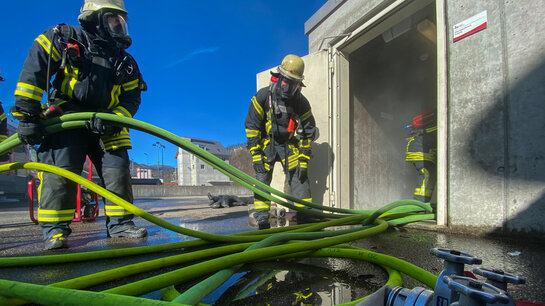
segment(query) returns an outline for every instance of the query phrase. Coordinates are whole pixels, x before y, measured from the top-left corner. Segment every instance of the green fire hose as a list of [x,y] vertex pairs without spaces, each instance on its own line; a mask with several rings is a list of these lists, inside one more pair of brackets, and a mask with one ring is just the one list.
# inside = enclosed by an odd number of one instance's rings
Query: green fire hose
[[[4,305],[16,305],[24,300],[49,305],[78,305],[88,301],[95,305],[166,305],[166,302],[131,297],[172,286],[211,273],[217,274],[185,292],[173,301],[194,305],[229,278],[241,264],[278,258],[309,256],[350,258],[369,261],[383,266],[395,280],[396,270],[405,273],[431,287],[435,284],[436,277],[428,272],[396,258],[352,247],[334,248],[341,244],[378,234],[391,226],[435,218],[429,204],[407,199],[394,202],[377,210],[356,210],[325,207],[314,203],[306,202],[272,188],[224,162],[215,156],[184,139],[152,125],[130,118],[100,113],[77,113],[50,119],[44,122],[48,134],[68,129],[82,128],[93,115],[115,125],[136,129],[159,137],[195,155],[249,190],[281,205],[297,211],[301,210],[331,220],[326,222],[228,235],[221,235],[199,232],[169,223],[148,213],[101,187],[69,171],[54,166],[37,163],[16,163],[0,165],[0,172],[18,169],[33,169],[55,173],[86,187],[100,195],[109,199],[126,210],[163,228],[200,239],[162,245],[72,254],[14,258],[0,258],[0,267],[93,260],[179,249],[190,251],[194,247],[210,246],[211,248],[117,268],[45,286],[0,280],[0,303]],[[109,289],[101,293],[77,290],[137,273],[194,260],[206,260],[189,266],[128,284]],[[0,144],[0,155],[21,144],[15,134]],[[359,224],[356,228],[322,231],[328,227]],[[298,203],[313,208],[309,210],[297,207],[289,202]],[[218,243],[238,243],[219,247]]]

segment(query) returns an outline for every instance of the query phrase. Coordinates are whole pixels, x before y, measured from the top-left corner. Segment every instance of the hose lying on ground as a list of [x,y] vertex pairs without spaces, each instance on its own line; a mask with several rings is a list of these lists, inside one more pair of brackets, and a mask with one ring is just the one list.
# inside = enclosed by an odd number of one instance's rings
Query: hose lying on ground
[[[354,210],[324,207],[318,204],[303,201],[292,196],[278,191],[220,160],[212,154],[203,150],[182,138],[141,121],[109,114],[79,113],[51,119],[45,122],[47,133],[54,133],[67,129],[82,128],[89,119],[94,115],[113,124],[137,129],[159,137],[195,155],[253,192],[279,204],[298,211],[302,209],[288,202],[290,201],[314,208],[305,211],[320,217],[329,218],[334,220],[315,224],[228,235],[218,235],[195,231],[175,225],[149,214],[105,189],[71,172],[53,166],[36,163],[19,163],[0,165],[0,172],[18,169],[33,169],[55,173],[74,181],[105,197],[134,214],[162,227],[175,232],[201,239],[165,245],[116,250],[50,256],[25,258],[0,258],[0,266],[17,266],[31,261],[44,263],[88,260],[161,251],[180,248],[188,248],[207,245],[212,246],[226,242],[239,244],[201,253],[194,252],[173,256],[177,259],[152,261],[119,268],[46,286],[42,286],[39,290],[46,290],[48,294],[59,295],[53,304],[68,301],[62,298],[62,289],[43,289],[56,287],[77,288],[95,284],[101,279],[113,279],[111,275],[124,276],[119,269],[130,270],[134,268],[149,269],[171,265],[173,261],[193,259],[232,253],[219,258],[213,259],[129,284],[106,290],[103,296],[108,302],[117,303],[108,293],[136,295],[170,286],[198,276],[224,269],[230,269],[247,262],[282,256],[296,256],[367,237],[383,231],[389,226],[433,218],[433,214],[413,214],[414,212],[431,211],[430,205],[414,200],[403,200],[392,203],[379,210]],[[19,293],[11,293],[6,288],[23,288],[24,284],[0,280],[0,293],[10,296],[34,301],[32,295],[24,296]],[[0,155],[21,144],[15,134],[0,144]],[[321,232],[310,232],[334,226],[362,223],[366,225],[360,228]],[[183,301],[194,292],[199,291],[195,289],[178,298]],[[193,305],[203,297],[201,296],[188,298]],[[297,241],[276,245],[282,241],[300,240],[305,238],[311,241]],[[207,286],[209,290],[221,282],[217,282],[213,285]],[[427,274],[426,284],[432,284]],[[272,234],[283,230],[289,233]],[[387,268],[391,265],[379,263]],[[257,241],[262,241],[257,244],[250,244]],[[386,222],[378,218],[386,218]]]

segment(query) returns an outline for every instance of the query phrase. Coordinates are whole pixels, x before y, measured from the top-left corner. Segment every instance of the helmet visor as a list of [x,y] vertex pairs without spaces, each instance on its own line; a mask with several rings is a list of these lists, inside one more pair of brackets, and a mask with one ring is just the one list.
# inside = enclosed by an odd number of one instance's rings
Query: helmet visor
[[123,37],[129,35],[128,31],[128,27],[127,23],[126,18],[123,14],[109,12],[103,15],[103,22],[104,26],[113,38],[118,37]]
[[282,95],[285,97],[290,97],[294,95],[301,87],[301,82],[300,82],[283,77],[279,79]]

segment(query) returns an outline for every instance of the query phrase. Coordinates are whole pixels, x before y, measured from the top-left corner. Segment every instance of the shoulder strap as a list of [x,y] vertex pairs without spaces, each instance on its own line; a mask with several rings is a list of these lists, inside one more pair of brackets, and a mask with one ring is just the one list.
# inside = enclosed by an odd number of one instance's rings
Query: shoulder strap
[[63,40],[67,41],[71,39],[75,39],[74,36],[74,31],[73,27],[63,23],[61,23],[56,26],[58,33]]

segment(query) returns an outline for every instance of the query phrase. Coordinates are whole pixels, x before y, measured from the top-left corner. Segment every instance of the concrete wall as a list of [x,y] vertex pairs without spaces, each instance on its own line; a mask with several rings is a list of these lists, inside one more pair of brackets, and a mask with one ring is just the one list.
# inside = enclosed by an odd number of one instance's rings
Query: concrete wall
[[[446,61],[448,65],[447,81],[437,87],[442,93],[444,87],[448,92],[448,117],[446,121],[444,138],[448,159],[445,164],[445,184],[449,226],[461,230],[545,232],[545,197],[544,193],[545,169],[545,86],[545,22],[543,17],[545,9],[541,0],[514,1],[510,0],[444,0],[439,7],[445,7],[446,24],[446,33],[440,32],[438,36],[447,36],[446,54],[438,54],[438,61]],[[394,1],[350,0],[334,5],[337,1],[331,0],[327,2],[331,10],[321,12],[323,19],[310,18],[311,24],[305,24],[308,37],[310,52],[325,48],[329,41],[333,46],[345,44],[343,37],[329,37],[354,31],[377,15]],[[488,14],[488,28],[456,42],[452,42],[452,26],[485,10]],[[354,35],[345,40],[357,39]],[[368,24],[371,29],[376,24]],[[350,54],[345,54],[350,62]]]
[[488,28],[454,43],[450,40],[448,45],[449,67],[449,173],[449,221],[453,226],[484,227],[503,227],[508,230],[545,232],[545,199],[543,194],[545,177],[545,109],[544,105],[545,97],[545,27],[543,2],[538,0],[516,1],[501,1],[495,0],[481,1],[460,0],[447,2],[448,36],[452,40],[452,25],[485,10],[488,15]]
[[226,195],[249,196],[253,195],[249,190],[241,186],[171,186],[139,185],[135,185],[133,188],[133,194],[135,198],[158,197],[194,196],[207,196],[208,192],[214,195]]
[[338,37],[331,37],[333,36],[352,31],[356,26],[361,24],[372,17],[374,14],[393,2],[393,0],[349,0],[345,1],[333,0],[329,0],[323,7],[325,11],[321,12],[322,16],[328,18],[320,20],[309,19],[305,24],[305,32],[309,39],[309,53],[312,53],[328,47],[327,44],[331,42],[338,41]]
[[[417,172],[413,164],[405,161],[407,140],[410,134],[402,127],[412,121],[413,116],[435,108],[436,102],[436,61],[435,46],[413,28],[399,37],[387,43],[379,36],[350,55],[351,62],[350,69],[351,107],[353,118],[351,125],[353,141],[353,164],[351,168],[353,172],[353,208],[358,209],[374,209],[397,200],[412,197],[417,183]],[[432,4],[426,11],[436,12]]]

